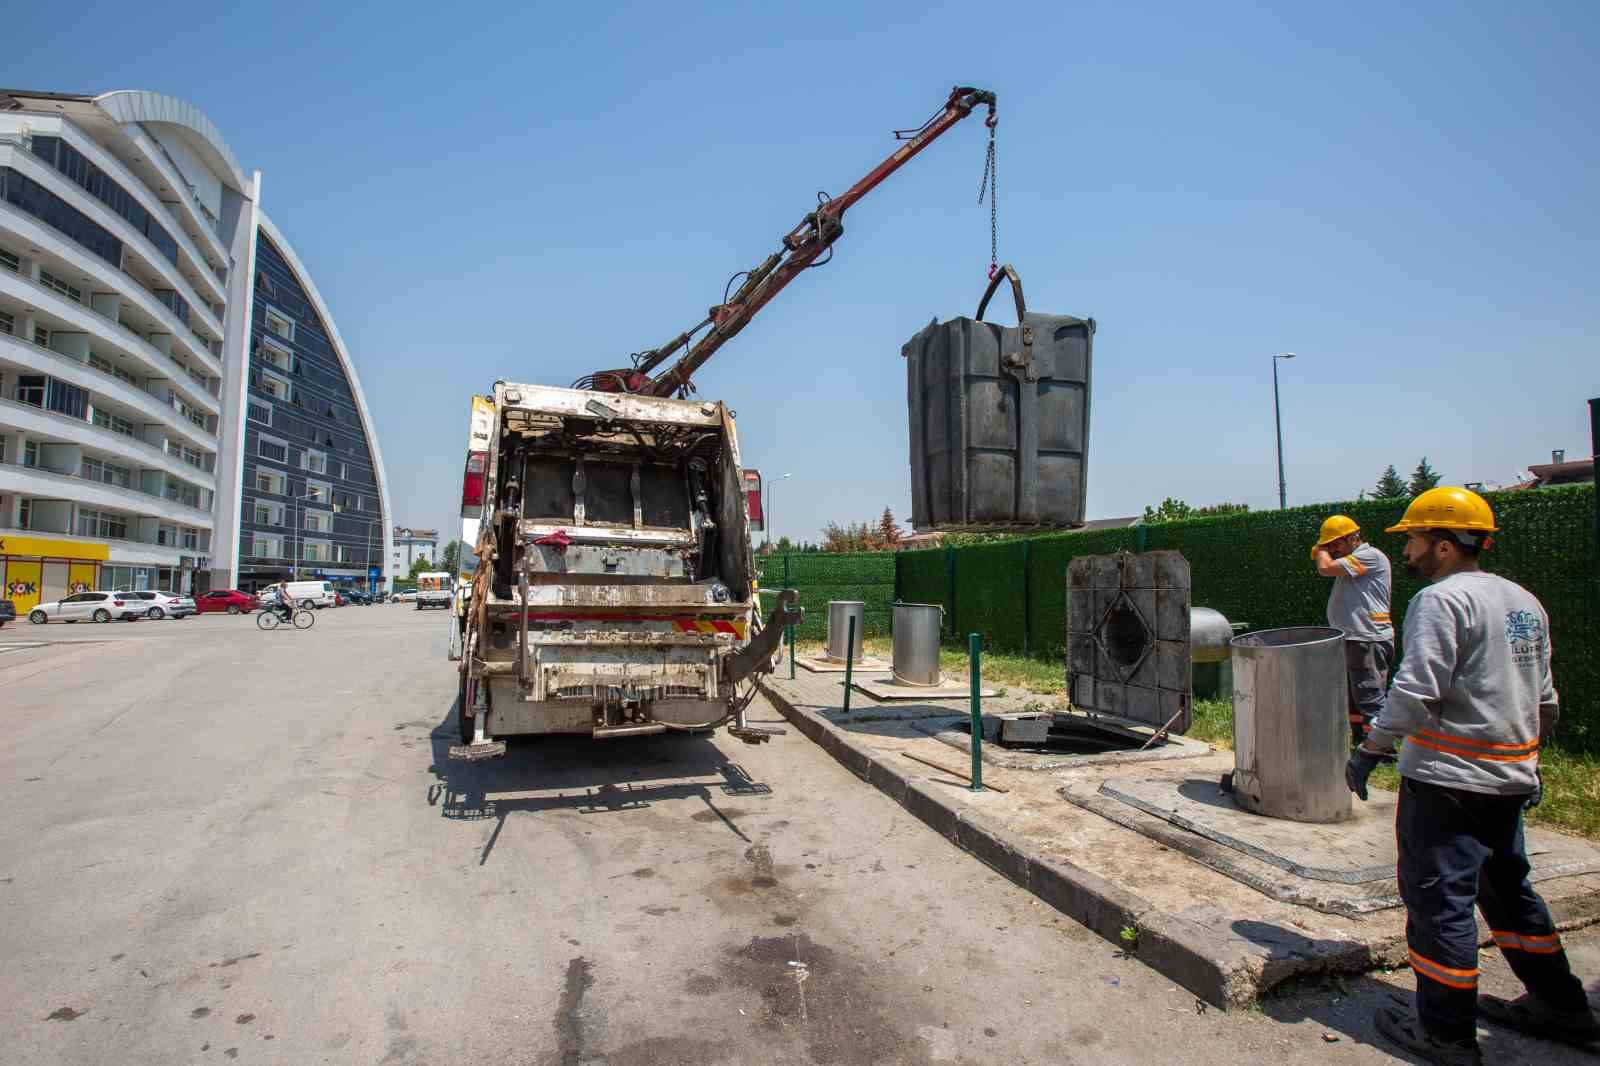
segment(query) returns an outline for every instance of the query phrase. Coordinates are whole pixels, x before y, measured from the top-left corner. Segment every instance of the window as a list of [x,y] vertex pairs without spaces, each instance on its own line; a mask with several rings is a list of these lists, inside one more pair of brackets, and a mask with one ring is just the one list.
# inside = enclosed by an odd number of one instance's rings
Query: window
[[304,546],[303,557],[304,561],[323,562],[331,561],[330,543],[318,541],[305,541]]
[[177,481],[173,481],[168,484],[166,498],[173,502],[177,502],[190,507],[199,508],[201,504],[200,490],[196,487]]
[[171,547],[176,545],[177,537],[177,527],[173,525],[168,525],[164,524],[159,526],[157,541],[158,545]]
[[198,469],[206,470],[203,452],[185,445],[182,448],[182,458],[184,462]]
[[281,558],[280,548],[281,544],[280,538],[259,534],[254,535],[253,554],[255,558]]
[[271,308],[267,308],[264,312],[264,323],[267,330],[286,341],[294,341],[294,322],[286,315]]
[[194,368],[188,368],[188,374],[193,381],[205,390],[210,391],[210,380],[209,376]]
[[330,486],[325,483],[307,480],[305,498],[310,502],[327,503],[331,502],[331,493]]
[[[8,202],[56,229],[113,265],[120,268],[123,248],[122,242],[83,213],[38,183],[11,167],[0,167],[0,195]],[[32,141],[37,144],[42,138],[35,136]]]
[[263,372],[255,380],[256,387],[274,400],[291,401],[292,390],[289,382],[268,372]]
[[105,512],[79,507],[76,530],[78,535],[118,539],[127,539],[127,524],[125,516],[109,512]]
[[16,254],[4,249],[0,249],[0,267],[7,269],[14,273],[20,273],[20,258]]
[[44,407],[47,379],[44,375],[19,375],[14,392],[14,397],[18,402],[37,407]]
[[258,491],[274,495],[287,495],[287,480],[285,475],[276,472],[264,470],[258,470],[256,478],[256,486]]
[[328,460],[325,454],[313,451],[307,451],[305,458],[305,468],[314,473],[324,474],[328,472]]
[[280,526],[284,525],[285,505],[268,502],[258,501],[254,504],[253,513],[255,523],[259,525]]
[[[8,438],[4,435],[0,433],[0,463],[6,462]],[[0,509],[0,516],[3,516],[4,512],[3,509]]]
[[182,529],[181,539],[183,548],[192,551],[198,549],[199,541],[199,534],[197,530],[189,528]]
[[326,533],[331,531],[331,517],[323,512],[307,509],[304,514],[304,529],[313,532]]
[[14,333],[15,321],[13,315],[6,311],[0,310],[0,332],[9,335]]
[[31,468],[37,468],[39,464],[39,445],[37,440],[31,439],[24,442],[22,454],[22,465]]
[[88,413],[88,392],[83,388],[52,378],[48,382],[46,406],[49,410],[87,421]]
[[50,332],[48,328],[36,325],[34,330],[33,341],[37,346],[48,348],[50,343]]
[[273,408],[270,404],[251,399],[248,402],[248,417],[253,420],[270,425],[272,421]]
[[85,456],[81,461],[80,476],[86,479],[127,488],[131,487],[132,473],[131,469],[107,461]]
[[25,498],[19,501],[19,528],[26,529],[31,529],[31,500]]
[[258,454],[267,459],[279,462],[286,462],[288,458],[288,451],[286,443],[261,437],[258,444]]
[[48,271],[41,269],[39,273],[39,279],[40,284],[52,289],[58,293],[77,303],[82,303],[82,295],[80,290],[72,286]]
[[96,407],[93,412],[92,421],[95,425],[129,437],[138,437],[134,424],[129,420],[108,412]]
[[287,373],[292,371],[293,365],[293,351],[276,343],[269,338],[264,337],[258,347],[257,353],[267,364],[280,371]]

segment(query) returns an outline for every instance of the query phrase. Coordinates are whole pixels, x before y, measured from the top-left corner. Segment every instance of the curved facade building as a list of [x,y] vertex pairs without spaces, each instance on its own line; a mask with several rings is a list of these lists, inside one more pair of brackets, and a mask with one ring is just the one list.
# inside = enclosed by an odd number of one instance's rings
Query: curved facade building
[[[387,496],[378,451],[352,362],[304,265],[262,212],[260,172],[246,176],[213,123],[187,102],[153,92],[121,91],[91,96],[0,89],[0,592],[21,610],[85,587],[193,591],[247,585],[254,575],[285,573],[358,584],[388,556]],[[276,466],[258,452],[267,436],[284,443],[284,461]],[[252,409],[278,421],[251,434]],[[270,393],[284,375],[281,416]],[[357,525],[370,542],[358,551]]]

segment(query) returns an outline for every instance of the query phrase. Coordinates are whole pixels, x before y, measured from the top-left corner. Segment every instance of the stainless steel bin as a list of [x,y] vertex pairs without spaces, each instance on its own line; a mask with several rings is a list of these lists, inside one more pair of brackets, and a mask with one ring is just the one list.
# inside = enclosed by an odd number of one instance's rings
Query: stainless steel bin
[[1327,627],[1293,627],[1245,634],[1232,639],[1235,770],[1232,777],[1233,795],[1239,806],[1259,814],[1310,823],[1336,823],[1352,817],[1352,798],[1342,775],[1350,752],[1343,631]]
[[858,601],[830,601],[828,605],[828,618],[826,654],[828,658],[840,662],[846,661],[846,648],[849,637],[849,617],[855,616],[854,642],[854,660],[859,663],[863,656],[863,645],[865,625],[865,603]]
[[895,681],[900,684],[929,687],[938,686],[941,682],[939,655],[944,609],[941,605],[897,603],[892,606],[893,626],[893,648],[892,671]]

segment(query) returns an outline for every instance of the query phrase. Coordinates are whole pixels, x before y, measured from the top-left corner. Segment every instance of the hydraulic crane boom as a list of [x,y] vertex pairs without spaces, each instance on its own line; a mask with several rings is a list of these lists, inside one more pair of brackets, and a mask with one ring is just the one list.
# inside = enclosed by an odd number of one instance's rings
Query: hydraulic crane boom
[[[631,370],[600,371],[577,384],[593,388],[665,397],[686,391],[694,373],[800,273],[815,264],[843,232],[842,217],[847,210],[979,105],[987,105],[989,127],[996,123],[996,94],[971,87],[954,88],[941,111],[918,129],[895,132],[904,143],[846,191],[833,199],[819,193],[819,205],[782,239],[782,249],[748,272],[736,292],[723,303],[711,308],[703,321],[659,347],[639,354]],[[654,369],[687,345],[685,353],[659,377],[649,377]],[[709,325],[709,332],[689,346],[694,335]]]

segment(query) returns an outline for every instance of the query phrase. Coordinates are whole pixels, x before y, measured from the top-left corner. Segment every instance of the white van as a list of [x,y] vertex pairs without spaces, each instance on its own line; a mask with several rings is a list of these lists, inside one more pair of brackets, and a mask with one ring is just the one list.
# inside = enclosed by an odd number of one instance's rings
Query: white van
[[289,581],[288,588],[290,596],[295,606],[321,608],[335,606],[336,601],[333,585],[328,581]]
[[446,572],[424,572],[417,575],[416,609],[433,608],[449,609],[452,605],[452,576]]

